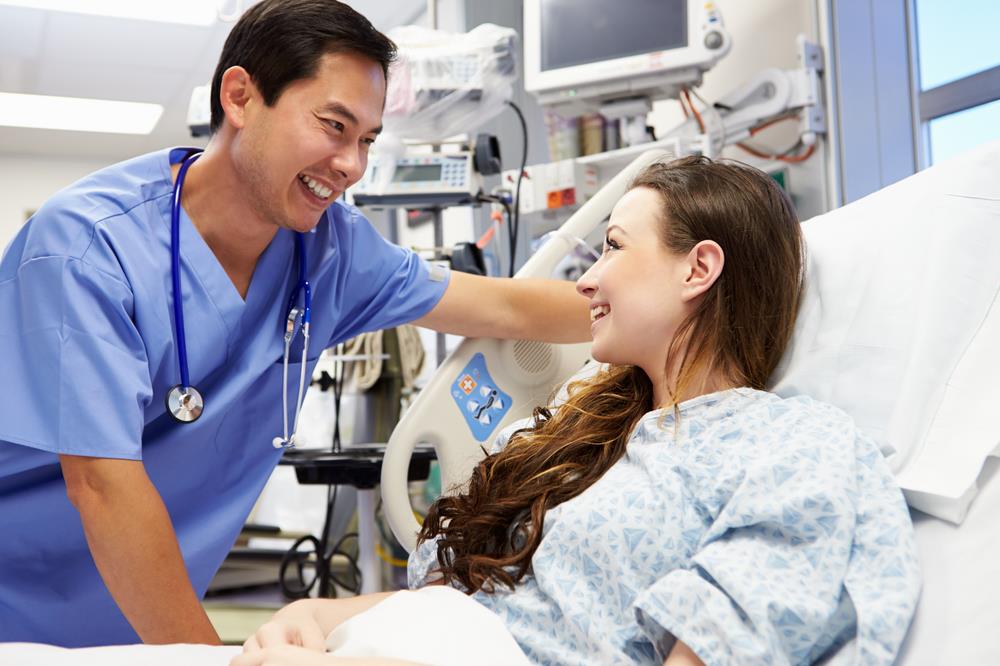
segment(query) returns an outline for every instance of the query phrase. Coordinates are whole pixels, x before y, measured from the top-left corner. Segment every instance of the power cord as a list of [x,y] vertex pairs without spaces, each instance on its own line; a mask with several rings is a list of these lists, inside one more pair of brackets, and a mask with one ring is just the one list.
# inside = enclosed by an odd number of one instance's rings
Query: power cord
[[508,230],[510,246],[510,261],[508,277],[513,277],[515,272],[516,242],[519,231],[520,197],[520,191],[528,154],[528,131],[526,122],[522,111],[518,105],[508,99],[505,103],[514,110],[520,122],[523,137],[522,158],[515,187],[513,206],[513,223],[508,226]]

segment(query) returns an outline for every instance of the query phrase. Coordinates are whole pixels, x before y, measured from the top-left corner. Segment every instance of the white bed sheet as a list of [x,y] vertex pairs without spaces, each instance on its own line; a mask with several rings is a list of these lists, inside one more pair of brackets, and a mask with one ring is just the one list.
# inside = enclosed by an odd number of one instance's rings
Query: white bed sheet
[[242,647],[177,644],[171,645],[131,645],[68,649],[48,645],[25,643],[0,643],[0,663],[4,666],[214,666],[227,666],[234,657],[242,652]]
[[[499,617],[463,593],[446,586],[430,586],[416,591],[404,591],[391,596],[367,611],[350,619],[331,632],[326,641],[329,654],[345,657],[373,657],[402,659],[437,666],[531,666]],[[73,649],[36,644],[0,644],[0,666],[227,666],[233,657],[241,653],[242,647],[221,647],[198,645],[178,645],[156,646],[136,645]]]
[[916,616],[903,647],[899,663],[903,666],[936,666],[943,664],[1000,665],[1000,520],[1000,458],[989,458],[978,481],[980,491],[973,501],[964,522],[960,527],[916,510],[912,511],[923,571],[923,588]]

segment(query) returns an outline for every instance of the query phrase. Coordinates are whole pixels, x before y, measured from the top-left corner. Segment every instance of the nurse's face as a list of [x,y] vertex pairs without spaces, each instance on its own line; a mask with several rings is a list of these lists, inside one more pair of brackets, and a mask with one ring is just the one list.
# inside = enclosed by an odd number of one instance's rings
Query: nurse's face
[[380,131],[386,88],[386,81],[380,64],[363,56],[350,53],[325,54],[320,60],[315,77],[293,82],[282,93],[274,105],[269,107],[258,101],[247,105],[245,123],[236,140],[237,168],[245,185],[249,202],[262,218],[279,226],[306,232],[317,224],[325,209],[349,187],[360,180],[367,166],[369,148]]
[[662,205],[658,194],[648,188],[631,189],[616,205],[611,215],[602,256],[577,282],[577,291],[590,300],[593,342],[591,352],[595,360],[616,365],[634,365],[640,367],[655,381],[663,373],[668,345],[677,328],[690,309],[683,295],[683,285],[689,270],[684,256],[673,253],[663,243],[659,230],[662,220]]

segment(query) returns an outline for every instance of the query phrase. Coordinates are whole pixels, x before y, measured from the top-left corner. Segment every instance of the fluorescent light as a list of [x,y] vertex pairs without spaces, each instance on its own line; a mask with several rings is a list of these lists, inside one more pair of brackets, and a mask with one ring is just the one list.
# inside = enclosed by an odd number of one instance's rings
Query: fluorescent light
[[20,127],[125,134],[149,134],[155,127],[163,111],[163,107],[156,104],[65,97],[4,93],[0,92],[0,125]]
[[207,26],[214,23],[218,14],[218,3],[207,0],[85,0],[0,0],[0,4],[36,9],[162,22]]

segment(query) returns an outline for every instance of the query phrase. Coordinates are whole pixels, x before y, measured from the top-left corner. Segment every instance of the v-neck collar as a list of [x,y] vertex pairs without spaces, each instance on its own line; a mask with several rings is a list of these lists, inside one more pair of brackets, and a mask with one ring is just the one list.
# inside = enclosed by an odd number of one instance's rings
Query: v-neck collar
[[[284,301],[283,294],[288,291],[289,277],[295,262],[294,244],[292,240],[292,232],[284,229],[279,230],[258,259],[244,300],[214,253],[205,241],[182,206],[179,218],[180,253],[182,261],[197,278],[210,297],[229,333],[231,339],[240,332],[242,320],[246,317],[255,322],[276,303]],[[181,161],[192,149],[179,148],[169,151],[168,160],[162,164],[167,182],[172,187],[171,166]],[[169,230],[172,196],[165,220]],[[281,279],[272,279],[280,275]],[[182,276],[182,292],[184,287]]]

